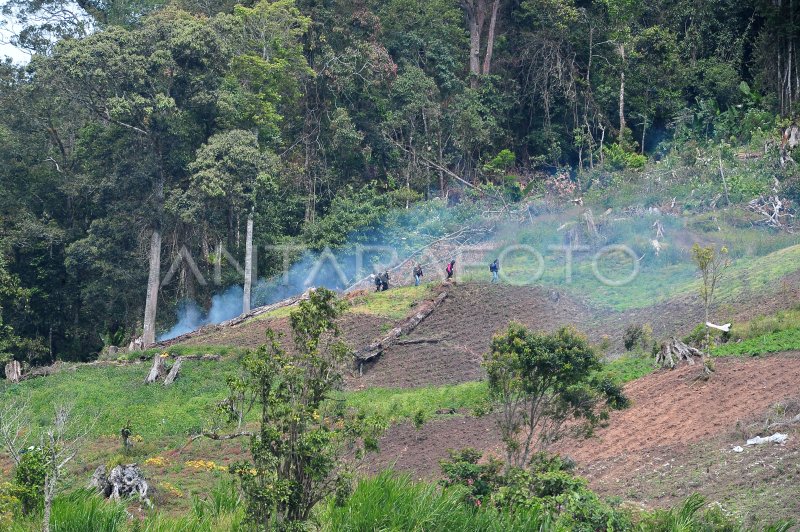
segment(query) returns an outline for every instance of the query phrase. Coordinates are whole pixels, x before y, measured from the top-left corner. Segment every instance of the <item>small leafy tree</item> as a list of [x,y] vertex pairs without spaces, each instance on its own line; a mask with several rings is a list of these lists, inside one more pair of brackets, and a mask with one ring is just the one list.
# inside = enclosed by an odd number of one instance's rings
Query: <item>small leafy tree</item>
[[[692,246],[692,258],[701,274],[702,282],[700,289],[700,294],[704,307],[705,324],[709,322],[710,312],[716,289],[730,264],[727,247],[722,246],[718,252],[713,246],[702,247],[696,243]],[[704,353],[710,348],[710,331],[706,324],[705,348],[703,352],[703,361],[705,373],[710,373],[711,369]]]
[[300,530],[316,504],[329,495],[343,493],[351,477],[342,462],[343,453],[354,450],[357,457],[376,447],[378,432],[384,428],[383,423],[349,411],[332,395],[342,384],[342,366],[353,354],[338,338],[339,330],[335,321],[347,306],[331,290],[317,289],[290,316],[295,352],[291,353],[283,348],[276,333],[271,330],[267,332],[268,343],[243,358],[244,378],[231,388],[232,402],[247,404],[242,391],[251,396],[260,413],[258,430],[251,434],[251,460],[234,464],[231,469],[239,478],[246,502],[247,520],[258,530]]
[[[628,402],[621,389],[611,380],[597,376],[602,364],[584,338],[568,327],[551,334],[533,334],[521,324],[512,322],[504,333],[494,337],[489,353],[485,355],[483,364],[487,371],[490,396],[493,403],[499,410],[498,423],[506,451],[506,472],[512,467],[525,468],[535,448],[543,448],[567,434],[588,435],[596,425],[607,419],[609,410],[626,407]],[[568,419],[580,421],[567,423]]]

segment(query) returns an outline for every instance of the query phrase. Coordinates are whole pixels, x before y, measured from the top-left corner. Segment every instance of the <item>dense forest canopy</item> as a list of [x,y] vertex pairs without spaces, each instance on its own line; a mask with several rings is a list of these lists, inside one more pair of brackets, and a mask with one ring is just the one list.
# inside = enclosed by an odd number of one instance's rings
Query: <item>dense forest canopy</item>
[[[350,231],[373,222],[389,208],[446,194],[465,185],[503,187],[508,173],[530,180],[566,167],[586,185],[611,165],[636,167],[658,157],[676,143],[720,141],[745,144],[759,131],[772,131],[795,118],[800,92],[797,40],[800,33],[800,3],[790,0],[360,0],[283,0],[251,2],[181,0],[167,4],[152,0],[96,1],[8,0],[3,7],[25,22],[17,43],[36,53],[28,66],[0,63],[0,356],[40,363],[56,359],[87,359],[106,345],[123,343],[143,333],[145,310],[163,326],[173,315],[164,311],[186,297],[207,298],[217,287],[200,285],[182,264],[178,281],[158,289],[158,280],[181,247],[198,259],[196,266],[210,279],[221,248],[244,260],[248,218],[255,222],[255,247],[288,242],[321,247],[339,244]],[[257,256],[257,271],[266,274],[281,267],[283,258],[265,253]],[[227,268],[227,283],[242,282],[238,271]]]

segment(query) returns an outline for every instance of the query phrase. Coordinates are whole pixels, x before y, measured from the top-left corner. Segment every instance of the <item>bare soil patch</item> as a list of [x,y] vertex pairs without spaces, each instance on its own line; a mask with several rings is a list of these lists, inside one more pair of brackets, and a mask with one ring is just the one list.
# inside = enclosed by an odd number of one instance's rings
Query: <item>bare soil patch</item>
[[[572,458],[578,463],[578,472],[589,480],[592,487],[605,496],[615,496],[650,507],[672,505],[694,492],[701,492],[710,499],[732,504],[741,509],[750,524],[757,520],[800,515],[800,431],[791,433],[788,444],[747,447],[743,453],[733,453],[731,449],[753,435],[743,429],[757,419],[764,419],[771,406],[778,402],[800,397],[800,353],[788,353],[771,357],[750,359],[718,359],[716,374],[707,382],[694,381],[700,369],[696,366],[684,366],[675,370],[663,370],[628,384],[625,389],[633,404],[629,409],[613,413],[608,426],[588,440],[559,442],[552,450]],[[370,458],[368,470],[375,471],[391,466],[416,478],[434,479],[440,476],[439,460],[447,458],[447,449],[471,447],[502,457],[502,447],[493,417],[476,418],[463,413],[430,421],[419,432],[409,423],[394,426],[382,437],[380,454]]]

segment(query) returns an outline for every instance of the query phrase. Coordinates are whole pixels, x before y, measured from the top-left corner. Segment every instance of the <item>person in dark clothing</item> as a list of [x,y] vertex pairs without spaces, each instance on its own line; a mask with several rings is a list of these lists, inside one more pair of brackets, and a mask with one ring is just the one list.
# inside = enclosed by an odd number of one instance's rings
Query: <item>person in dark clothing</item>
[[447,278],[448,280],[452,278],[454,273],[454,270],[455,260],[451,260],[449,264],[448,264],[446,268]]
[[382,283],[381,276],[380,274],[375,274],[374,277],[374,281],[376,288],[375,292],[377,292],[381,291],[382,287]]
[[387,269],[381,276],[381,283],[382,285],[381,290],[384,291],[388,290],[389,286],[389,274]]
[[495,283],[499,282],[499,261],[500,260],[496,259],[490,264],[490,271],[492,274],[492,278],[491,283]]
[[422,266],[417,263],[413,270],[413,273],[415,281],[415,286],[419,286],[423,273]]

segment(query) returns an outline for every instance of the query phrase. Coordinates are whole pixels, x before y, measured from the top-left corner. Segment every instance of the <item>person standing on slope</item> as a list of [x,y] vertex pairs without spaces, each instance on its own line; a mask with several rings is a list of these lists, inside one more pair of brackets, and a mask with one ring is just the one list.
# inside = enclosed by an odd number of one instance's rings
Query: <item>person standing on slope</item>
[[382,286],[380,290],[385,291],[389,289],[389,274],[388,270],[382,274],[381,279]]
[[418,263],[414,266],[413,273],[415,282],[415,286],[419,286],[423,272],[421,265]]
[[449,280],[453,277],[454,271],[455,260],[451,260],[449,264],[448,264],[446,268],[447,278]]
[[499,282],[499,259],[495,259],[490,265],[490,271],[492,274],[492,278],[491,283],[495,283]]

